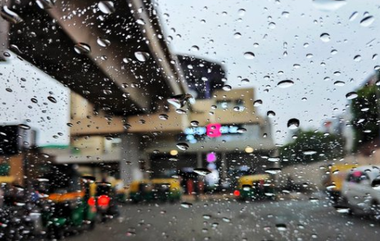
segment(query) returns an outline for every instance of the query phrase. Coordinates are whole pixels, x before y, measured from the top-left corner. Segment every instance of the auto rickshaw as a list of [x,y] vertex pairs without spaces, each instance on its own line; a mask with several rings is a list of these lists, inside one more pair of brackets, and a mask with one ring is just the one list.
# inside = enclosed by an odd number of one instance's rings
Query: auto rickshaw
[[107,182],[98,182],[96,186],[96,203],[98,215],[99,215],[102,222],[106,222],[107,218],[111,218],[119,214],[119,213],[115,196],[115,191],[111,184]]
[[170,178],[159,178],[150,180],[146,179],[141,181],[135,181],[131,183],[130,188],[129,196],[132,202],[137,203],[142,201],[147,202],[156,200],[164,202],[165,201],[175,202],[180,200],[182,195],[180,187],[180,183],[178,179]]
[[273,180],[269,174],[257,174],[255,175],[249,175],[243,176],[238,179],[238,184],[236,189],[233,194],[237,199],[242,201],[245,200],[255,200],[272,199],[272,200],[276,198],[276,192]]
[[152,180],[154,196],[155,200],[173,202],[180,201],[181,199],[182,194],[180,186],[180,182],[178,179],[172,178],[157,178]]
[[327,193],[328,196],[334,205],[338,204],[341,196],[341,193],[343,182],[346,177],[348,172],[352,169],[358,166],[358,164],[335,164],[330,167],[330,169],[326,177],[323,184]]
[[94,228],[96,217],[96,206],[94,182],[94,178],[89,176],[81,177],[72,165],[50,165],[50,172],[43,178],[49,182],[44,184],[46,195],[45,201],[47,201],[42,216],[44,225],[47,229],[48,235],[57,239],[62,238],[66,232],[77,232],[86,228],[90,229]]

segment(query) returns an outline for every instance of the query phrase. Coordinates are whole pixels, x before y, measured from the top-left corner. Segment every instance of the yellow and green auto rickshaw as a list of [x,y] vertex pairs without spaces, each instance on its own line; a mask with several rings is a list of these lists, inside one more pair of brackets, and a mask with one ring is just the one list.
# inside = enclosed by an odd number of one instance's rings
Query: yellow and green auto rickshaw
[[43,223],[46,228],[49,236],[60,239],[66,232],[79,231],[86,229],[91,229],[94,227],[96,219],[96,206],[95,193],[96,189],[95,185],[94,178],[89,176],[81,176],[73,167],[73,165],[51,165],[50,170],[44,177],[45,183],[44,185],[45,199],[47,206],[44,210],[42,215],[43,219]]
[[178,179],[170,178],[158,178],[150,180],[146,179],[139,181],[135,181],[131,183],[130,187],[129,196],[132,202],[136,203],[144,201],[146,202],[153,201],[169,201],[171,202],[180,201],[182,194],[180,186],[180,183]]
[[258,174],[254,175],[250,175],[242,176],[238,179],[237,187],[234,191],[234,195],[237,199],[242,201],[249,200],[255,200],[272,199],[270,200],[276,199],[276,192],[274,182],[272,177],[268,174]]
[[344,179],[346,178],[348,172],[352,169],[358,166],[358,164],[357,164],[338,163],[340,164],[335,164],[329,167],[329,172],[328,170],[327,175],[323,183],[328,196],[334,205],[338,203],[341,196],[341,191]]

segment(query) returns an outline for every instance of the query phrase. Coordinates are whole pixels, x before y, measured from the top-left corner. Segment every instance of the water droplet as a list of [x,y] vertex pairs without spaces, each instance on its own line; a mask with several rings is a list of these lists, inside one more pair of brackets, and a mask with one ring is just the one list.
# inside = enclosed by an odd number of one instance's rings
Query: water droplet
[[323,33],[320,35],[320,39],[324,42],[329,42],[330,40],[330,35],[327,33]]
[[50,102],[55,103],[57,103],[57,100],[52,96],[48,96],[47,98]]
[[191,126],[195,127],[199,125],[199,122],[194,120],[190,122]]
[[189,101],[191,103],[193,100],[193,96],[190,94],[181,94],[183,95],[179,95],[173,96],[168,99],[167,98],[168,103],[172,104],[176,109],[184,107],[187,102]]
[[195,170],[194,168],[194,173],[199,174],[197,175],[205,176],[211,173],[211,171],[205,168],[196,168]]
[[351,211],[351,209],[347,207],[335,207],[336,211],[339,213],[350,213]]
[[358,15],[358,12],[356,11],[354,12],[353,12],[349,18],[349,21],[354,21]]
[[238,133],[243,133],[247,132],[247,129],[242,127],[239,127],[237,130]]
[[303,151],[303,154],[306,155],[313,155],[317,153],[317,151],[313,150],[307,150]]
[[53,1],[49,0],[36,0],[37,5],[42,9],[49,9],[53,7],[54,5],[54,0]]
[[232,221],[230,220],[232,219],[225,217],[222,218],[223,221],[228,223]]
[[244,78],[246,79],[242,79],[241,82],[242,83],[249,83],[250,81],[251,80]]
[[299,127],[300,123],[300,121],[298,119],[294,118],[290,119],[289,118],[287,125],[288,128],[291,129],[297,129]]
[[368,16],[364,18],[360,21],[360,25],[364,27],[368,27],[374,22],[375,18],[372,16]]
[[28,125],[24,124],[20,124],[19,126],[18,124],[19,128],[26,130],[30,130],[32,128]]
[[10,88],[9,88],[4,89],[8,92],[12,92],[14,91]]
[[288,13],[290,12],[285,11],[281,13],[283,14],[281,15],[285,18],[288,18],[290,14]]
[[98,3],[98,7],[101,12],[105,14],[113,14],[111,13],[115,12],[114,3],[111,1],[102,1]]
[[239,17],[240,16],[244,16],[246,12],[246,10],[244,9],[239,9],[238,12]]
[[179,114],[183,115],[187,113],[187,111],[182,109],[176,109],[176,113]]
[[233,88],[229,85],[224,85],[222,89],[225,91],[229,91]]
[[245,52],[244,55],[245,58],[250,60],[255,58],[255,54],[251,52]]
[[334,84],[336,86],[344,86],[345,84],[345,82],[341,81],[335,81]]
[[38,100],[35,98],[31,98],[31,101],[34,103],[38,103]]
[[159,117],[159,119],[164,120],[168,120],[169,116],[166,114],[160,114]]
[[257,107],[262,105],[263,103],[264,102],[260,99],[257,99],[259,100],[255,100],[253,103],[253,106]]
[[286,224],[276,224],[276,226],[277,230],[282,231],[286,231],[287,229],[287,228]]
[[241,38],[242,35],[240,35],[242,34],[238,32],[234,34],[234,38],[237,39]]
[[293,67],[294,69],[298,69],[302,66],[299,64],[294,64]]
[[372,60],[376,60],[378,56],[379,55],[375,54],[372,56]]
[[270,22],[268,25],[269,29],[275,29],[276,25],[274,22]]
[[150,56],[149,53],[145,52],[142,52],[138,51],[134,53],[135,56],[137,60],[141,61],[139,62],[144,62],[148,59],[149,59]]
[[265,172],[271,174],[277,174],[281,172],[283,170],[280,168],[269,168],[265,169]]
[[195,52],[199,51],[200,48],[198,46],[194,45],[191,47],[191,51]]
[[183,208],[188,208],[192,207],[192,203],[186,202],[182,202],[181,205]]
[[177,143],[177,145],[176,145],[178,149],[183,150],[187,150],[189,147],[190,146],[186,143]]
[[207,214],[203,215],[203,218],[208,220],[211,219],[211,215],[205,215]]
[[91,48],[88,44],[80,42],[81,43],[77,43],[74,47],[75,52],[79,54],[87,54],[91,52]]
[[137,19],[136,22],[137,24],[141,25],[145,25],[145,21],[144,20],[140,18],[141,19]]
[[111,42],[107,39],[102,38],[98,38],[97,40],[97,44],[102,47],[106,47],[110,46]]
[[6,6],[2,6],[0,14],[1,17],[7,21],[11,23],[16,24],[23,22],[23,19],[16,13],[12,11]]
[[275,112],[273,111],[268,111],[267,114],[268,117],[272,117],[276,116]]
[[280,88],[286,88],[290,87],[294,85],[294,82],[291,80],[283,80],[279,82],[278,82],[277,86]]
[[354,57],[354,61],[358,61],[356,62],[361,61],[361,55],[357,55]]
[[333,55],[337,54],[339,52],[335,49],[333,49],[333,51],[332,49],[330,53]]
[[280,160],[280,158],[278,157],[270,157],[269,156],[268,161],[273,162],[279,162]]
[[354,99],[358,97],[358,94],[355,92],[350,92],[346,94],[346,97],[349,101],[350,100]]

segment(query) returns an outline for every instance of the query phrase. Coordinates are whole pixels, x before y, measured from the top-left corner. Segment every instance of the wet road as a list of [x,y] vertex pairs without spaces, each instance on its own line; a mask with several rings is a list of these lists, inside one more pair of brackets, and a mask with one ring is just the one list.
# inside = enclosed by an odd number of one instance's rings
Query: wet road
[[210,201],[194,202],[192,206],[177,204],[126,205],[121,209],[121,217],[104,224],[97,225],[96,229],[67,239],[71,241],[130,240],[138,241],[149,240],[229,240],[316,240],[379,240],[380,232],[380,223],[364,216],[350,216],[338,213],[329,205],[327,201],[320,197],[319,199],[294,200],[271,202],[240,203],[233,201]]

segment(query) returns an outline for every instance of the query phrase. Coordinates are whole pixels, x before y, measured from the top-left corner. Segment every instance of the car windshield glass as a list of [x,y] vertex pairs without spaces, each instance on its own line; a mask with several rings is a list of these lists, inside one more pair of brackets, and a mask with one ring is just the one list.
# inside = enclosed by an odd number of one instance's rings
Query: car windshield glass
[[375,0],[215,0],[211,1],[145,0],[1,0],[0,5],[0,234],[1,240],[187,240],[354,240],[378,240],[380,229],[380,197],[378,176],[380,165],[380,3]]

